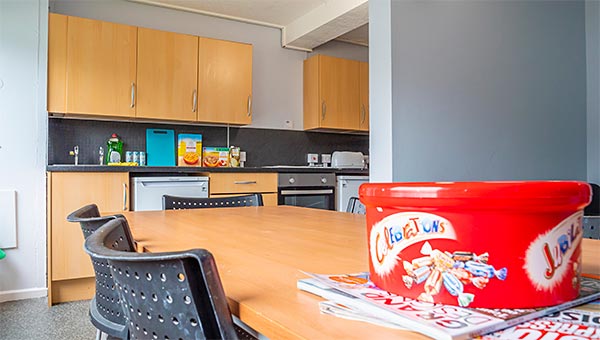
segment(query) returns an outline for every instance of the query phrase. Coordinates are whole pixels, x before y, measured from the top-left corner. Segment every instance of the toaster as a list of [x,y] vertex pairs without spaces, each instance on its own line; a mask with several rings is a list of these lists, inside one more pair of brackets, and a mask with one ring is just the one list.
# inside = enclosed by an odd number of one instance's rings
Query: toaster
[[335,151],[332,155],[331,160],[331,168],[342,168],[361,169],[365,168],[365,163],[364,156],[362,152],[339,151]]

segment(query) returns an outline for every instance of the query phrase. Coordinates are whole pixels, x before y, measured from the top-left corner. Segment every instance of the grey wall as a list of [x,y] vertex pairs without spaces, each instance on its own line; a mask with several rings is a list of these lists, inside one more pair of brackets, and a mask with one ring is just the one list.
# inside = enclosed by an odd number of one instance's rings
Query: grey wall
[[[51,2],[51,12],[169,31],[253,44],[253,121],[250,127],[281,129],[286,128],[285,121],[290,120],[295,130],[303,130],[302,94],[302,62],[307,56],[306,52],[281,48],[281,34],[279,29],[238,22],[192,13],[119,0],[81,1],[58,0]],[[322,47],[324,54],[334,55],[354,58],[358,56],[363,60],[368,52],[365,47],[335,42],[331,45],[327,44]]]
[[[492,1],[484,2],[462,1],[391,1],[391,12],[393,140],[393,177],[395,181],[541,179],[586,179],[586,66],[584,1]],[[379,81],[371,77],[371,83]]]
[[587,131],[587,180],[591,182],[600,184],[600,84],[600,1],[596,0],[588,0],[586,3],[586,39],[587,61]]

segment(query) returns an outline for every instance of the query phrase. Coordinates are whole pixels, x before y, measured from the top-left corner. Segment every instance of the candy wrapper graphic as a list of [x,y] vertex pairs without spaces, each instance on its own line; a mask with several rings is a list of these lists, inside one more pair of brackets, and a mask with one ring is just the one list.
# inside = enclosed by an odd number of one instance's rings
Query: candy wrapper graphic
[[486,253],[478,255],[472,252],[464,251],[456,251],[452,253],[432,248],[429,242],[425,242],[421,249],[422,257],[416,258],[410,261],[404,260],[403,265],[406,275],[401,276],[407,289],[424,289],[417,299],[426,302],[434,302],[434,296],[440,293],[441,289],[445,289],[450,294],[456,297],[459,305],[466,308],[475,298],[475,294],[465,292],[465,286],[472,285],[479,289],[484,289],[491,279],[505,280],[507,276],[507,268],[496,269],[488,263],[490,254]]

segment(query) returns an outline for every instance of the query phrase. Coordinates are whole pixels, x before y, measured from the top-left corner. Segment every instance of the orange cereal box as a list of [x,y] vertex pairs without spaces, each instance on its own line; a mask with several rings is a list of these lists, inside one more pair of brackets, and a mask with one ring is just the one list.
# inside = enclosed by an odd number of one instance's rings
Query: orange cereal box
[[202,134],[178,134],[178,166],[195,166],[199,167],[203,165],[201,163],[202,157]]

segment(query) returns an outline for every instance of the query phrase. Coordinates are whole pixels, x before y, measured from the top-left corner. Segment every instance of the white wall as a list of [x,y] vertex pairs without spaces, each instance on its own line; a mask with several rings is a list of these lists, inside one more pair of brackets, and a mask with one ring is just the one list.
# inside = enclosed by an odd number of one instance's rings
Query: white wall
[[391,182],[393,178],[393,168],[392,164],[394,149],[392,134],[393,119],[392,110],[392,82],[391,37],[391,5],[390,0],[370,0],[369,5],[369,14],[370,18],[369,31],[369,72],[370,84],[369,88],[370,120],[370,141],[369,145],[370,177],[370,182]]
[[[563,179],[586,180],[586,66],[584,1],[530,1],[524,2],[488,1],[415,1],[391,1],[391,28],[393,144],[393,180],[398,181],[441,181]],[[372,75],[371,84],[381,81]],[[376,120],[378,112],[370,110]],[[371,17],[371,22],[380,19]]]
[[6,250],[6,258],[0,261],[0,301],[42,296],[46,296],[46,179],[45,174],[47,143],[47,114],[45,110],[46,89],[47,21],[48,5],[47,0],[1,0],[0,5],[0,190],[17,190],[17,248]]
[[600,184],[600,81],[600,1],[596,0],[588,0],[585,2],[586,10],[586,39],[587,61],[587,164],[587,178],[588,182]]

